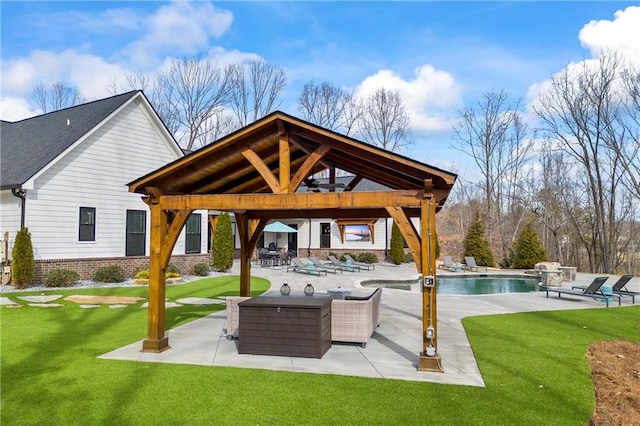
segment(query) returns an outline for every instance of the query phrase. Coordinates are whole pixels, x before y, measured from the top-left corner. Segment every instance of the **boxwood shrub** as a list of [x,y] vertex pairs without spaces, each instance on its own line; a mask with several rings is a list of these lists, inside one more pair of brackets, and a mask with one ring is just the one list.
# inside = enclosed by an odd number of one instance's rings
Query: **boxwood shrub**
[[80,278],[78,273],[72,270],[62,268],[58,268],[51,271],[45,275],[43,280],[46,287],[67,287],[72,285],[77,282]]
[[97,270],[94,276],[94,281],[101,283],[116,283],[125,281],[125,274],[123,269],[119,265],[110,265],[101,267]]

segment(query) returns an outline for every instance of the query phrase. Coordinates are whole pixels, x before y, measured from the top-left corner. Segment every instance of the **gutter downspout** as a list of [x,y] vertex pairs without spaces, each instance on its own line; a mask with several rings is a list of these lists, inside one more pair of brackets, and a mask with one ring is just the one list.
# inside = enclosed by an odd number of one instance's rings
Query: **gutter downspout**
[[307,256],[311,256],[311,237],[312,233],[311,228],[311,218],[308,218],[309,222],[308,243],[307,252]]
[[13,195],[21,200],[21,228],[25,228],[25,219],[26,199],[26,190],[22,189],[23,188],[17,189],[19,188],[12,188],[11,191]]
[[385,244],[384,253],[385,261],[389,258],[388,249],[389,245],[388,226],[388,218],[385,217]]

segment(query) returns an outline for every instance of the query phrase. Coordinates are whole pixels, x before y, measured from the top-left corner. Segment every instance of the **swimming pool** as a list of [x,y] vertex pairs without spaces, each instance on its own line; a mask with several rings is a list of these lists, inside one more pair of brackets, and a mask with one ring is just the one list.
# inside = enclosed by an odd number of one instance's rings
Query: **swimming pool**
[[[535,277],[496,275],[485,275],[479,276],[437,276],[436,294],[443,294],[475,295],[482,294],[517,293],[538,291],[539,278]],[[417,292],[421,292],[421,287],[418,280],[393,281],[389,280],[368,280],[360,283],[364,287],[377,287]]]

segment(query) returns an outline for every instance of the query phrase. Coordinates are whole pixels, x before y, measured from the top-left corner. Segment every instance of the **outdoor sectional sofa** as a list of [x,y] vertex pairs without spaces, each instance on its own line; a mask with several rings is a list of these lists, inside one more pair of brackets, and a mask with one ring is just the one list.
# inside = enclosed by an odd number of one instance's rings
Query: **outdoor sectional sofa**
[[[359,343],[364,348],[379,324],[379,313],[382,289],[378,288],[367,296],[346,296],[344,300],[334,299],[331,304],[331,340],[337,342]],[[231,296],[226,298],[227,316],[226,334],[228,341],[238,337],[239,325],[239,303],[250,298],[248,297]]]
[[333,299],[331,307],[332,341],[358,343],[365,347],[376,328],[379,324],[379,313],[382,289],[378,288],[367,297],[345,296],[345,300]]

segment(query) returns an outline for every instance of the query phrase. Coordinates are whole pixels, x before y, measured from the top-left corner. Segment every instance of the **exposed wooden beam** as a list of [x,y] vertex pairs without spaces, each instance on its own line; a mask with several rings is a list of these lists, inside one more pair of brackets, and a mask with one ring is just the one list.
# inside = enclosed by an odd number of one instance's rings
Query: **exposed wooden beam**
[[[272,210],[243,210],[239,212],[246,214],[253,219],[289,219],[314,218],[353,219],[358,219],[364,217],[386,218],[384,217],[391,217],[385,208],[358,209],[328,209],[306,210],[302,213],[297,210],[288,210],[284,209]],[[410,209],[405,209],[409,217],[420,217],[420,212],[419,208],[414,208]]]
[[177,241],[179,235],[189,217],[193,210],[185,209],[186,210],[174,211],[171,220],[167,220],[168,228],[162,245],[160,258],[162,267],[164,268],[168,265],[169,259]]
[[[405,240],[412,254],[414,259],[421,259],[421,239],[415,227],[412,222],[401,207],[387,207],[386,209],[396,225],[397,225]],[[421,272],[421,263],[416,261],[416,266],[419,272]]]
[[336,134],[332,134],[316,129],[304,124],[293,126],[289,126],[289,132],[293,135],[299,135],[303,138],[323,144],[329,144],[350,155],[362,156],[369,154],[373,161],[381,165],[388,167],[396,168],[401,167],[411,169],[411,174],[422,172],[430,174],[435,179],[439,180],[444,183],[452,186],[455,181],[455,177],[445,172],[426,165],[419,164],[410,159],[401,157],[377,147],[357,141],[348,137]]
[[254,167],[257,170],[274,193],[278,193],[280,189],[278,180],[272,172],[271,170],[265,163],[252,149],[247,149],[242,152],[242,154]]
[[307,178],[313,168],[326,154],[332,148],[327,145],[321,145],[313,152],[308,156],[304,162],[297,171],[291,180],[289,184],[289,192],[295,192],[305,178]]
[[362,175],[355,175],[346,186],[344,190],[345,191],[353,191],[354,189],[364,178]]
[[279,189],[277,192],[283,193],[284,192],[289,192],[290,174],[290,145],[286,134],[281,134],[279,141]]
[[205,195],[186,195],[164,196],[160,197],[160,203],[165,210],[182,210],[186,209],[197,210],[202,209],[225,210],[279,210],[285,207],[292,210],[311,210],[331,208],[346,208],[361,209],[381,207],[418,207],[423,196],[423,190],[400,190],[396,191],[346,192],[322,193],[294,193],[272,194],[227,194]]

